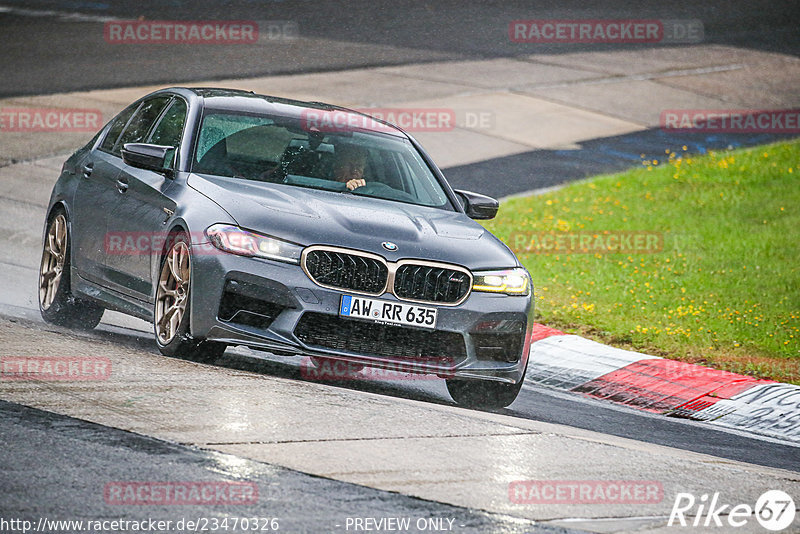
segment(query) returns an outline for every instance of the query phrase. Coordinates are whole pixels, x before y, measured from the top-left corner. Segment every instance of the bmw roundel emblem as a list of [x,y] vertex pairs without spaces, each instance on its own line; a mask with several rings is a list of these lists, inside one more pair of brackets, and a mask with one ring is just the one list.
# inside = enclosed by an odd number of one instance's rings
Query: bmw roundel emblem
[[391,242],[385,241],[386,242],[382,242],[382,244],[383,248],[389,251],[396,251],[398,248],[396,244]]

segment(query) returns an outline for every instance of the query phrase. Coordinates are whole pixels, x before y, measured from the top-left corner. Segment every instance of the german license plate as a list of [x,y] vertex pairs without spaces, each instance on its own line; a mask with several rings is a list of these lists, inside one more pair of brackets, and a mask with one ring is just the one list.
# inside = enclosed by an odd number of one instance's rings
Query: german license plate
[[388,323],[434,329],[436,325],[437,315],[437,309],[404,303],[390,302],[354,296],[343,295],[341,300],[339,316],[357,318],[383,323]]

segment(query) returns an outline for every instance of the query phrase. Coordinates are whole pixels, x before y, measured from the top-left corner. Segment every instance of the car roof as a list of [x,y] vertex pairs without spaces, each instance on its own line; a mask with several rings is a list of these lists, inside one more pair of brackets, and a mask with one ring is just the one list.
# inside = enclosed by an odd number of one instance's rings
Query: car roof
[[[337,112],[355,115],[359,117],[369,117],[369,121],[355,121],[358,125],[358,129],[408,138],[407,134],[401,129],[385,121],[370,116],[359,111],[335,105],[314,101],[304,101],[260,94],[254,92],[234,89],[193,87],[194,88],[176,87],[159,91],[178,93],[186,96],[190,93],[201,99],[203,108],[221,111],[233,111],[249,113],[271,114],[284,116],[304,120],[311,111],[323,112]],[[370,126],[372,121],[378,124]]]

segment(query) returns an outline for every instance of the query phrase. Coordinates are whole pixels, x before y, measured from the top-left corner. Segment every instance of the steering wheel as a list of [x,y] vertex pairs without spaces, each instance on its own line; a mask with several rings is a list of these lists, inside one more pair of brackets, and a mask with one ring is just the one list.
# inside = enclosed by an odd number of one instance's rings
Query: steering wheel
[[396,189],[381,182],[367,182],[366,185],[357,188],[352,191],[352,193],[393,200],[397,200],[411,202],[415,202],[415,198],[411,195],[404,191]]
[[367,182],[366,185],[358,187],[351,192],[362,194],[371,195],[379,194],[382,192],[386,192],[387,189],[393,189],[388,186],[380,182]]

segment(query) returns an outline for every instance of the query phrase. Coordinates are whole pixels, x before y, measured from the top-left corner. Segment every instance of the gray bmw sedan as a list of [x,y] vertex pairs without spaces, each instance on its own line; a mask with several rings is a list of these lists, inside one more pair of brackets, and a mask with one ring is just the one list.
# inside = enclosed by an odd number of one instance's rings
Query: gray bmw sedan
[[232,90],[171,88],[154,92],[127,107],[66,161],[52,192],[45,224],[39,283],[39,307],[46,322],[78,328],[95,328],[107,308],[154,322],[154,338],[162,354],[208,360],[220,356],[228,345],[242,345],[282,355],[307,355],[318,365],[342,361],[351,366],[399,369],[442,377],[454,401],[467,407],[498,408],[513,403],[525,378],[533,319],[532,283],[529,275],[508,247],[473,220],[494,218],[499,204],[487,196],[453,189],[416,140],[399,128],[355,111],[322,103],[295,101]]

